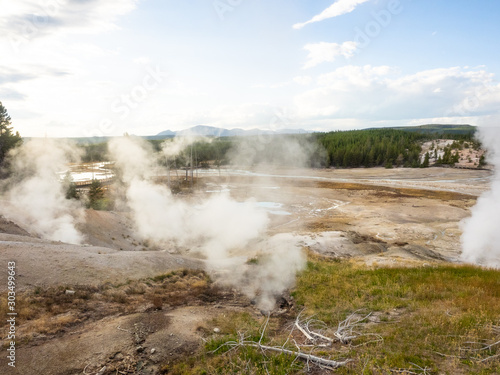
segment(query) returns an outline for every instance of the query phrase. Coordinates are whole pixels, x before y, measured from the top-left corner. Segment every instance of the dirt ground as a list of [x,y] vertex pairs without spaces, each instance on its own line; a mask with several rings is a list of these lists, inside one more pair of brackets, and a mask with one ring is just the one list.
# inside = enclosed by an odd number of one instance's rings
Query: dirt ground
[[[345,170],[270,170],[209,172],[201,174],[196,195],[204,196],[227,190],[237,201],[252,198],[268,212],[271,219],[269,234],[326,256],[349,258],[374,266],[409,265],[433,262],[460,262],[460,221],[467,217],[478,196],[488,188],[493,171],[438,168],[418,169],[375,169]],[[201,339],[214,329],[207,323],[213,317],[233,311],[247,311],[258,316],[259,312],[246,298],[234,294],[221,300],[187,299],[182,303],[155,310],[155,300],[141,300],[129,308],[109,309],[96,304],[96,314],[72,319],[60,329],[17,341],[17,368],[7,367],[5,355],[0,357],[0,367],[5,374],[154,374],[176,357],[196,351],[202,343]],[[86,222],[78,228],[86,235],[86,245],[80,246],[48,241],[36,237],[17,224],[0,217],[0,257],[3,263],[17,261],[17,291],[36,294],[36,288],[59,288],[61,294],[74,287],[97,287],[105,283],[124,284],[177,270],[203,268],[203,261],[182,256],[171,249],[151,246],[135,235],[133,224],[125,213],[88,211]],[[6,292],[6,272],[1,275],[0,292]],[[65,313],[61,312],[53,318],[63,319]]]
[[[431,260],[458,262],[460,254],[460,221],[469,216],[469,209],[474,205],[478,195],[488,190],[492,172],[485,170],[461,170],[446,168],[408,169],[391,169],[374,168],[368,169],[334,170],[291,170],[283,173],[255,171],[227,177],[223,186],[238,199],[254,197],[259,201],[276,202],[287,215],[272,214],[271,232],[288,235],[312,250],[327,255],[343,257],[355,257],[366,263],[392,264]],[[214,179],[214,186],[221,186]]]

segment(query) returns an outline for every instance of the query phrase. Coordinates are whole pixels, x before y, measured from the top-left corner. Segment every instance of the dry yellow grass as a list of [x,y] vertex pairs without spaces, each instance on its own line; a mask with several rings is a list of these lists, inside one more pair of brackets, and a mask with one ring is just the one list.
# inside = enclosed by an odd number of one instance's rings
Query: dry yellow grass
[[[110,315],[132,313],[138,311],[143,311],[145,307],[160,309],[165,305],[178,306],[190,303],[200,303],[200,301],[218,299],[223,291],[214,285],[205,273],[199,270],[179,270],[150,279],[134,281],[119,285],[105,284],[96,287],[84,286],[69,286],[53,288],[37,288],[33,290],[18,293],[16,303],[18,333],[22,343],[42,335],[55,335],[70,326],[91,320],[97,320]],[[6,293],[0,296],[0,314],[6,316],[7,310]],[[0,328],[7,324],[3,319],[0,323]],[[69,289],[73,290],[74,294],[65,292]]]

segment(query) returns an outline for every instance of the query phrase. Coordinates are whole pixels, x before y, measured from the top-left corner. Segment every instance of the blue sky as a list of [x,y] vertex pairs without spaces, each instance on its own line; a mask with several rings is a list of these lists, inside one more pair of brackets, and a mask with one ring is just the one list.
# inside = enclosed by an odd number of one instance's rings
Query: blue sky
[[500,99],[499,2],[490,0],[469,1],[417,0],[192,0],[17,0],[4,6],[0,21],[0,99],[11,115],[15,129],[25,136],[109,136],[125,134],[151,135],[167,129],[178,130],[200,124],[231,128],[264,128],[268,129],[299,128],[323,131],[367,128],[376,126],[417,125],[428,123],[469,123],[482,126],[497,124]]

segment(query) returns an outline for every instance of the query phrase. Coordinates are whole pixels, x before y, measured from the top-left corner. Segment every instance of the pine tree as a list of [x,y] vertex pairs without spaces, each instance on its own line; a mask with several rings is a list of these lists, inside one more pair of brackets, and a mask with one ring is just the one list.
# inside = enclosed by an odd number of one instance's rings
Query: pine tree
[[479,163],[479,167],[484,167],[486,164],[485,156],[483,154],[480,158]]
[[64,187],[65,185],[65,195],[66,199],[74,199],[78,200],[79,198],[79,194],[75,182],[73,182],[72,177],[70,172],[68,171],[65,176],[63,182]]
[[103,201],[105,197],[105,192],[103,187],[101,181],[94,179],[91,184],[88,194],[89,201],[88,206],[89,208],[93,208],[94,209],[99,210],[103,208]]
[[422,168],[426,168],[429,167],[430,156],[428,152],[425,155],[424,161],[421,165]]
[[21,137],[17,131],[14,135],[12,128],[11,122],[11,118],[8,114],[6,109],[0,101],[0,165],[2,164],[9,150],[19,145],[22,141]]

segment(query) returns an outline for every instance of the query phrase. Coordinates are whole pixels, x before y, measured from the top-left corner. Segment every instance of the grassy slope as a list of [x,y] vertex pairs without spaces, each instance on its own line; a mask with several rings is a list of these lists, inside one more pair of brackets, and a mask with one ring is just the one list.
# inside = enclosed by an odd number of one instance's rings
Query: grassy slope
[[351,349],[345,357],[358,359],[349,368],[341,369],[339,373],[362,373],[363,367],[366,374],[390,373],[390,369],[417,367],[411,364],[432,369],[431,373],[464,374],[496,374],[500,372],[500,363],[497,359],[478,364],[478,360],[500,353],[498,344],[492,351],[477,353],[463,351],[467,341],[497,342],[500,338],[493,328],[500,324],[500,272],[471,266],[446,265],[415,268],[388,268],[371,269],[355,266],[347,262],[330,262],[318,260],[309,262],[307,269],[299,278],[295,294],[298,303],[305,306],[310,313],[317,314],[318,318],[332,325],[343,319],[350,313],[359,309],[375,313],[378,323],[367,323],[362,331],[380,334],[384,338],[383,342]]
[[[310,255],[306,269],[298,275],[296,286],[292,293],[297,306],[286,314],[272,317],[262,342],[267,345],[281,346],[288,339],[287,348],[294,349],[293,340],[304,343],[304,336],[296,330],[289,336],[295,317],[302,311],[303,318],[313,316],[335,329],[340,321],[357,310],[360,317],[370,313],[370,317],[355,329],[358,333],[378,335],[358,337],[348,345],[337,343],[313,352],[317,355],[334,359],[352,359],[348,365],[335,371],[339,374],[364,374],[425,373],[418,368],[427,369],[425,374],[500,374],[500,271],[465,265],[435,264],[411,268],[369,268],[347,260],[341,261],[329,260]],[[131,313],[149,301],[161,306],[165,299],[170,305],[185,304],[187,300],[200,298],[211,293],[219,302],[226,298],[210,291],[210,282],[202,271],[185,271],[175,272],[145,281],[97,288],[76,288],[77,301],[64,293],[65,287],[45,289],[41,288],[18,294],[19,328],[23,333],[20,345],[28,344],[34,333],[56,335],[64,328],[81,322],[119,313]],[[201,352],[173,364],[163,364],[161,374],[302,374],[306,367],[304,363],[289,356],[265,353],[251,348],[237,348],[230,350],[225,346],[212,353],[227,341],[236,340],[243,335],[249,340],[258,341],[265,318],[250,312],[220,316],[205,326],[219,328],[220,332],[216,334],[211,330],[201,327],[207,341]],[[0,313],[5,315],[7,310],[6,299],[4,294],[0,299]],[[489,350],[476,350],[487,344],[493,344]],[[104,312],[102,301],[109,301]],[[5,328],[5,322],[0,324],[0,328]],[[372,341],[380,336],[382,341]]]
[[[298,307],[286,318],[271,318],[265,341],[272,345],[282,345],[286,340],[295,315],[304,308],[303,316],[314,316],[334,328],[352,312],[361,309],[360,316],[372,313],[371,318],[356,328],[357,332],[381,335],[383,341],[368,343],[374,336],[366,336],[355,340],[349,345],[334,344],[331,348],[324,348],[316,354],[336,359],[353,359],[351,363],[335,372],[341,374],[385,374],[404,373],[429,374],[500,374],[500,357],[479,362],[491,356],[500,355],[500,342],[489,350],[479,351],[466,350],[467,347],[480,348],[466,342],[494,343],[500,341],[500,272],[471,266],[435,265],[416,268],[386,268],[372,269],[354,264],[348,261],[330,261],[311,257],[307,269],[299,275],[296,288],[293,293]],[[256,319],[249,315],[242,314],[229,317],[222,317],[214,323],[221,328],[221,334],[207,343],[204,352],[172,367],[164,367],[165,374],[288,374],[303,373],[305,364],[290,357],[262,353],[253,349],[234,349],[230,351],[225,346],[214,354],[210,352],[225,342],[238,339],[238,332],[244,332],[248,337],[257,341],[260,336],[259,329],[265,318]],[[301,335],[296,330],[293,337],[300,341]]]

